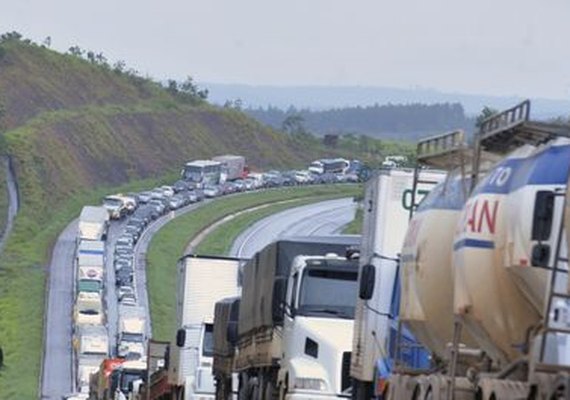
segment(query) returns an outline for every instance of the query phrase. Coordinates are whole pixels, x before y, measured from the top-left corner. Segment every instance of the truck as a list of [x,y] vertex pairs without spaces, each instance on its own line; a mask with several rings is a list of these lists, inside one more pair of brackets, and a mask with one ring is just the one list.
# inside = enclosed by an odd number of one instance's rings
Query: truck
[[120,357],[140,358],[145,356],[147,334],[146,333],[146,311],[143,307],[137,306],[119,304],[119,322],[117,342],[117,355]]
[[74,323],[77,328],[85,325],[103,325],[105,322],[105,317],[101,294],[97,292],[85,292],[81,291],[77,295],[74,308]]
[[[129,207],[131,207],[131,202],[127,199],[119,195],[108,195],[103,200],[103,206],[107,211],[110,218],[117,220],[122,218],[128,214],[130,210]],[[132,204],[132,210],[134,210],[134,204]]]
[[241,296],[236,296],[223,299],[215,303],[213,338],[213,364],[212,368],[215,381],[216,391],[216,399],[221,400],[233,399],[233,394],[237,392],[238,377],[234,370],[234,361],[236,353],[237,341],[237,329],[239,318],[239,308]]
[[97,372],[102,361],[108,356],[109,350],[108,333],[106,327],[99,325],[94,326],[83,326],[77,331],[75,339],[76,346],[76,370],[77,378],[76,383],[80,393],[88,392],[90,383],[90,375]]
[[[268,245],[247,262],[244,267],[242,292],[239,307],[237,323],[221,318],[215,321],[214,331],[220,332],[232,325],[228,331],[226,348],[234,343],[233,358],[218,347],[214,354],[215,373],[219,391],[227,390],[217,398],[231,398],[230,388],[237,386],[232,378],[237,374],[238,399],[266,399],[277,398],[302,399],[317,398],[322,399],[346,397],[350,386],[348,373],[357,277],[357,261],[352,259],[360,240],[359,236],[299,237],[282,239]],[[229,311],[225,316],[233,316]]]
[[[417,371],[395,368],[387,380],[385,396],[390,399],[536,399],[570,399],[570,384],[567,372],[570,368],[568,256],[570,141],[570,126],[530,120],[530,101],[525,102],[492,116],[482,122],[472,144],[447,145],[451,142],[443,136],[418,147],[418,160],[423,163],[446,163],[459,172],[459,176],[443,183],[428,195],[411,220],[402,247],[402,277],[400,319],[432,353],[432,369]],[[376,342],[385,343],[391,338],[383,334],[376,336]]]
[[[351,361],[351,375],[354,380],[353,395],[358,398],[363,391],[369,396],[374,382],[378,381],[376,374],[389,371],[394,360],[393,344],[387,343],[385,347],[379,346],[375,338],[382,332],[383,336],[393,336],[398,329],[399,277],[399,255],[412,211],[434,187],[445,179],[446,171],[432,170],[422,172],[422,181],[414,185],[415,171],[411,169],[394,169],[380,169],[368,180],[365,189],[362,240],[360,252],[360,274],[359,281],[375,285],[365,301],[361,298],[357,299]],[[417,347],[406,355],[407,360],[415,366],[426,365],[427,354]],[[411,346],[417,343],[412,335],[406,332],[405,339]],[[364,292],[364,286],[359,295]]]
[[226,181],[230,181],[243,178],[247,175],[246,161],[244,156],[236,155],[222,155],[213,157],[212,160],[221,163],[222,167],[222,182]]
[[94,206],[84,206],[80,214],[78,225],[78,234],[77,236],[78,240],[93,240],[97,241],[106,240],[109,222],[109,215],[107,211],[104,207]]
[[104,262],[105,250],[105,246],[106,242],[102,240],[80,240],[77,247],[77,258],[81,255],[90,256],[88,255],[97,256],[101,256],[102,266]]
[[168,376],[168,381],[173,397],[179,399],[213,399],[215,394],[214,381],[212,373],[213,355],[213,326],[214,308],[216,301],[225,297],[238,295],[240,288],[240,270],[241,260],[235,258],[213,257],[194,255],[188,255],[179,260],[178,267],[177,325],[178,329],[175,337],[170,346]]
[[119,358],[109,358],[102,361],[97,371],[91,375],[89,390],[89,398],[97,400],[115,400],[140,399],[141,390],[146,374],[147,363],[139,359]]

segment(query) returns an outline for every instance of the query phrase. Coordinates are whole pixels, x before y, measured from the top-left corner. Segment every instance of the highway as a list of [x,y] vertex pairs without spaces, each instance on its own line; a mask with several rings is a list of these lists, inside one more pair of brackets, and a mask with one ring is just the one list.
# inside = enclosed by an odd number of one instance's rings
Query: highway
[[[74,220],[62,231],[55,244],[49,266],[48,287],[46,295],[46,309],[44,325],[44,352],[42,366],[41,389],[41,399],[60,400],[65,395],[74,392],[74,363],[72,347],[72,326],[74,295],[74,261],[78,220]],[[336,233],[354,218],[355,206],[351,199],[339,199],[290,209],[266,218],[254,224],[239,236],[232,249],[232,255],[248,257],[267,244],[279,237],[302,235],[327,235]],[[153,235],[170,220],[210,202],[206,200],[168,214],[158,219],[147,228],[135,247],[136,289],[139,304],[148,310],[148,298],[146,290],[145,258],[147,249]],[[114,242],[122,229],[125,222],[113,222],[110,227],[107,241],[106,282],[105,296],[107,308],[107,324],[109,331],[111,351],[115,351],[118,311],[115,289],[113,259]],[[147,333],[151,334],[150,318],[147,318]]]
[[350,199],[345,198],[317,203],[286,210],[265,218],[257,222],[240,234],[233,244],[230,253],[232,257],[249,258],[259,250],[276,239],[291,236],[313,236],[338,234],[344,226],[354,219],[356,204]]

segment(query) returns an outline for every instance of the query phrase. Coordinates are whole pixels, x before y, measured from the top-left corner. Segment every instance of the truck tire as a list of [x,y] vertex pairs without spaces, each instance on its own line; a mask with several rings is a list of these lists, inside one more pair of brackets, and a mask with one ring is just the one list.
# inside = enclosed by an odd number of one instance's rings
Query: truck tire
[[357,380],[353,380],[352,400],[370,400],[373,396],[372,383]]

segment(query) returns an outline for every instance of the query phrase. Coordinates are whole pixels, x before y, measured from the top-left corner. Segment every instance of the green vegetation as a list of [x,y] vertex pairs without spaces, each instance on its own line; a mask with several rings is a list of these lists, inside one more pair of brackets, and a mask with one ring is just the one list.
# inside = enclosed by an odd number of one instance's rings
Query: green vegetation
[[[280,203],[242,214],[218,227],[207,236],[197,247],[195,251],[197,254],[210,255],[228,255],[235,240],[240,234],[244,230],[256,222],[268,216],[290,208],[297,207],[319,201],[323,201],[331,198],[328,194],[320,197],[313,197],[302,199],[297,199],[284,203]],[[339,196],[335,194],[332,198],[337,198]]]
[[5,168],[6,168],[5,164],[0,159],[0,235],[2,235],[6,227],[8,212],[9,203],[8,190],[6,179],[6,172]]
[[352,221],[344,228],[343,233],[346,234],[361,234],[362,232],[363,216],[363,211],[362,207],[358,207],[356,211],[354,220]]
[[[187,245],[193,237],[208,226],[227,215],[260,205],[288,199],[320,200],[326,198],[355,196],[361,192],[361,186],[328,186],[275,189],[261,193],[251,193],[233,197],[220,199],[191,213],[183,215],[164,226],[152,239],[147,254],[147,274],[148,290],[153,331],[153,337],[158,340],[170,340],[175,328],[177,262]],[[227,235],[225,240],[229,240]]]
[[55,208],[48,223],[39,226],[26,210],[17,216],[12,233],[0,258],[0,342],[5,354],[5,367],[0,370],[0,399],[37,399],[37,386],[40,369],[40,357],[42,353],[43,322],[46,270],[46,266],[49,261],[50,250],[56,237],[71,220],[77,216],[84,205],[98,203],[103,196],[113,191],[122,191],[139,190],[172,181],[172,175],[161,179],[141,180],[116,188],[101,188],[74,196],[60,208]]
[[428,104],[416,103],[412,104],[391,104],[347,107],[324,110],[296,109],[293,105],[286,110],[275,107],[261,108],[247,108],[245,112],[262,122],[279,129],[281,125],[290,126],[291,121],[297,126],[300,118],[305,128],[320,135],[335,133],[352,133],[379,138],[388,138],[401,137],[411,140],[428,134],[441,133],[454,129],[461,129],[471,130],[474,124],[474,119],[466,116],[463,107],[460,103],[450,103]]

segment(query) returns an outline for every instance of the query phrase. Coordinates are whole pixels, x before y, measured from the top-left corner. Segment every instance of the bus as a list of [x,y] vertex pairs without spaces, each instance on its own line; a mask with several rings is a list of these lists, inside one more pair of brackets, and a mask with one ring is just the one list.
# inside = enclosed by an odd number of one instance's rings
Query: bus
[[351,163],[347,160],[342,158],[338,158],[334,159],[323,159],[317,160],[311,163],[309,167],[309,171],[316,174],[333,173],[339,173],[344,174],[348,169]]
[[185,180],[196,183],[201,187],[208,185],[216,185],[220,183],[222,169],[222,165],[220,162],[208,160],[195,160],[187,163],[182,171],[182,178]]

